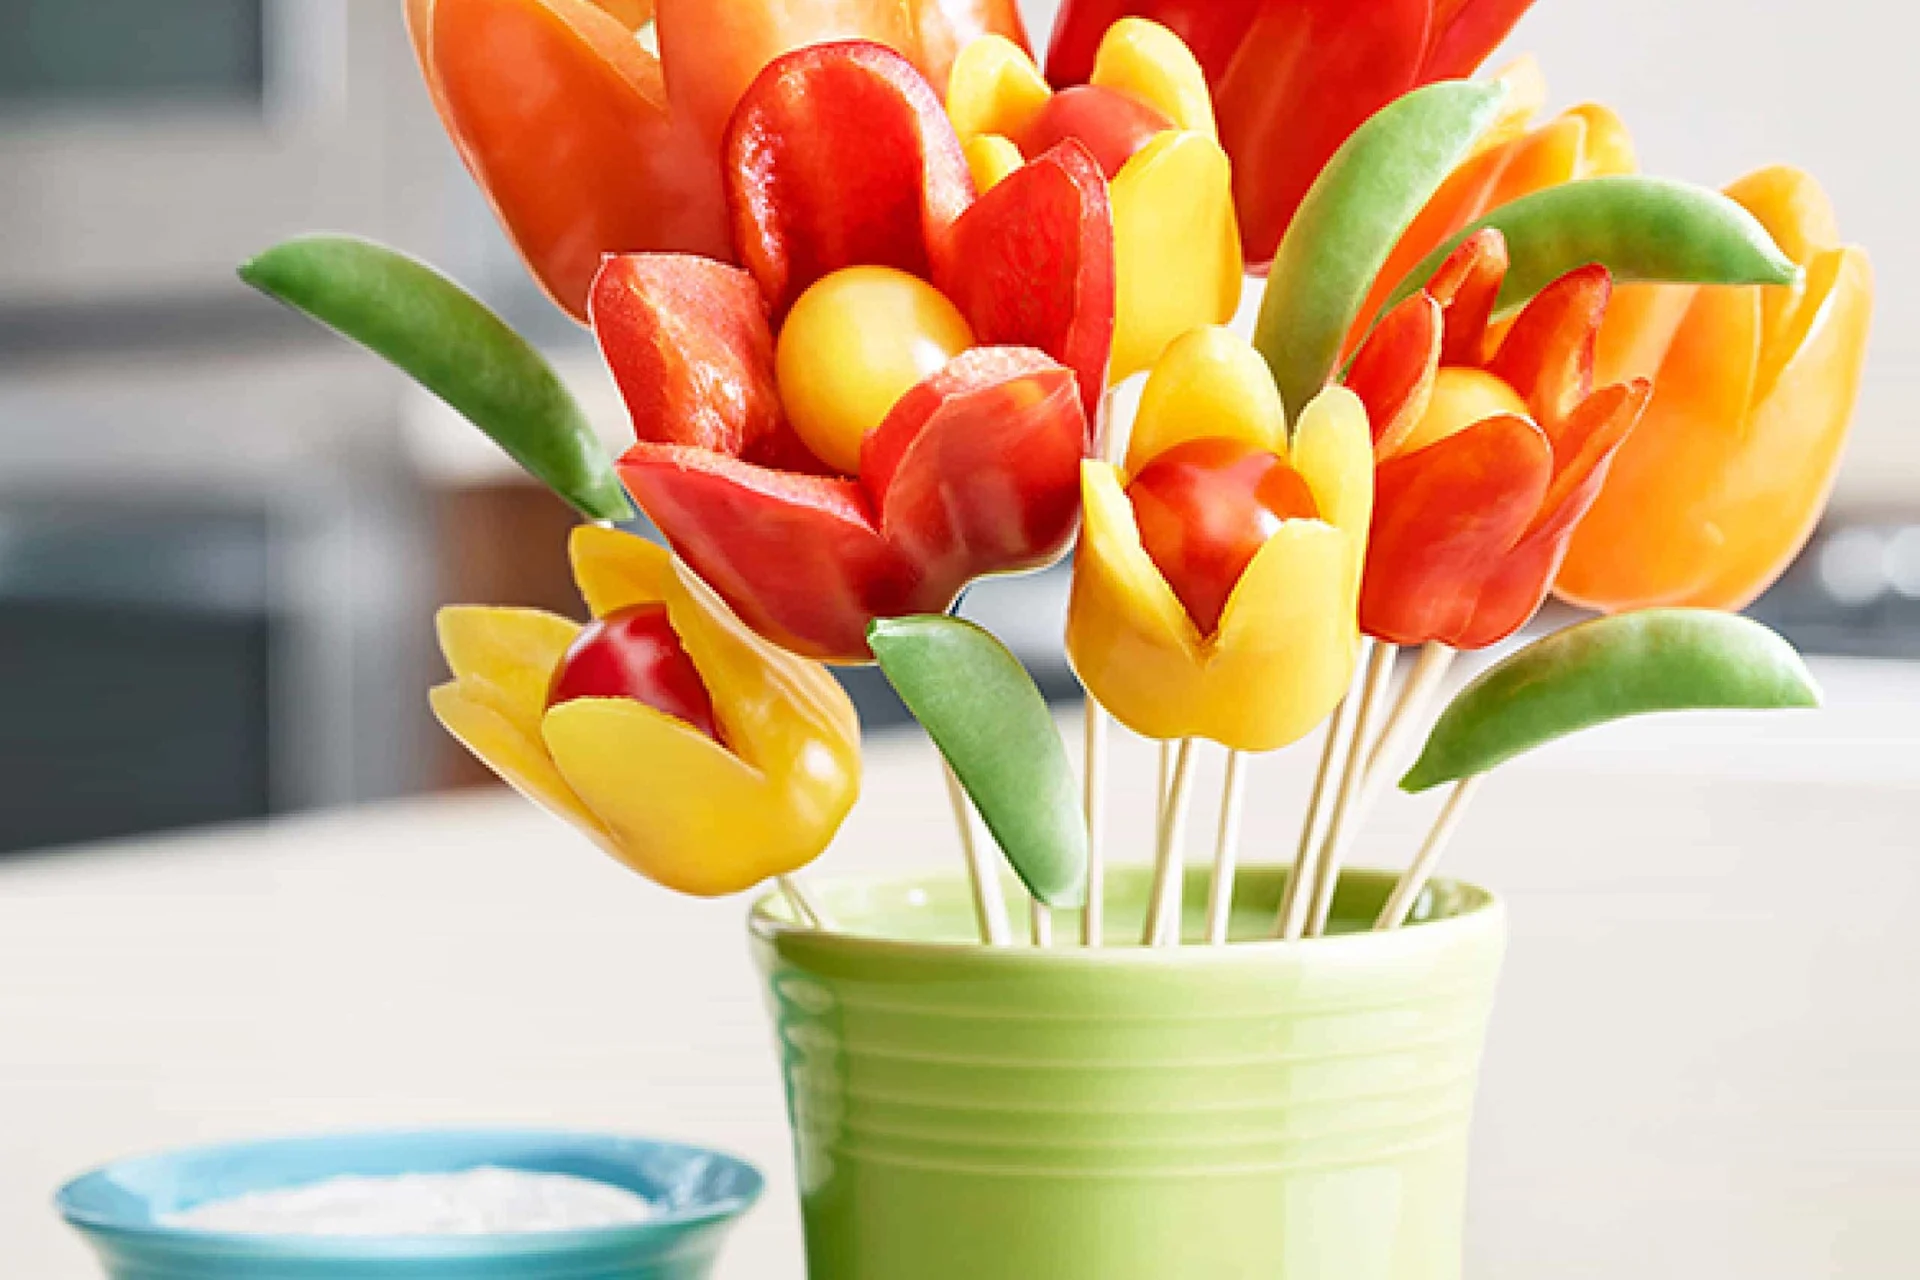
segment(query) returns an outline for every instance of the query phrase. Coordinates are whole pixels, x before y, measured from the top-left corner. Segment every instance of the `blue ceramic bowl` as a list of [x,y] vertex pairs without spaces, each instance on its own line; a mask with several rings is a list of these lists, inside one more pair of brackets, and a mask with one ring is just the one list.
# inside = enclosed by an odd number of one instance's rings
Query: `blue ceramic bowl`
[[[725,1235],[759,1196],[764,1180],[752,1166],[719,1152],[646,1140],[534,1131],[443,1131],[276,1140],[196,1149],[116,1163],[78,1178],[58,1192],[57,1208],[92,1244],[113,1280],[527,1280],[698,1280],[709,1275]],[[157,1219],[214,1200],[348,1175],[456,1172],[486,1165],[574,1175],[628,1188],[660,1206],[661,1214],[643,1223],[578,1231],[459,1237],[295,1237],[233,1234],[166,1227]]]

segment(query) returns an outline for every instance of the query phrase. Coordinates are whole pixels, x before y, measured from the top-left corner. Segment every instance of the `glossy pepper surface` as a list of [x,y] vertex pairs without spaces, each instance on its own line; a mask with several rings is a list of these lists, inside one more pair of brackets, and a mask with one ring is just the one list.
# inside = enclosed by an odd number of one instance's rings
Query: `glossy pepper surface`
[[1176,32],[1196,54],[1210,85],[1222,141],[1234,164],[1234,186],[1246,259],[1255,265],[1268,263],[1310,184],[1348,135],[1381,107],[1419,85],[1471,75],[1525,12],[1532,0],[1066,0],[1052,37],[1047,66],[1049,80],[1061,87],[1088,82],[1104,32],[1127,16],[1151,18]]
[[[1172,344],[1150,373],[1124,469],[1094,460],[1083,464],[1085,528],[1075,567],[1067,632],[1069,657],[1086,687],[1115,717],[1139,734],[1162,739],[1201,737],[1247,752],[1271,750],[1299,739],[1322,720],[1344,695],[1358,651],[1355,603],[1372,502],[1371,450],[1365,412],[1359,400],[1344,388],[1329,388],[1304,409],[1289,440],[1286,417],[1264,362],[1250,345],[1221,328],[1195,330]],[[1129,488],[1158,460],[1199,441],[1225,441],[1270,453],[1303,481],[1318,515],[1284,520],[1257,548],[1231,588],[1216,626],[1204,632],[1147,549]]]
[[1105,377],[1113,326],[1112,226],[1103,178],[1088,151],[1070,139],[1021,167],[977,199],[961,146],[930,86],[897,54],[869,42],[816,46],[776,60],[744,95],[727,134],[727,185],[740,268],[688,255],[630,255],[609,259],[592,292],[594,331],[630,409],[638,442],[618,464],[629,491],[687,562],[758,632],[792,651],[831,661],[863,661],[872,618],[943,612],[973,577],[1046,565],[1063,553],[1077,525],[1080,465]]
[[731,0],[721,5],[674,0],[407,0],[409,27],[425,78],[447,130],[536,277],[560,306],[583,320],[591,281],[602,257],[613,252],[682,251],[725,257],[730,243],[721,178],[721,137],[738,98],[762,68],[780,54],[816,42],[859,37],[901,50],[941,86],[960,47],[986,31],[1025,43],[1014,0]]
[[454,607],[439,615],[440,642],[455,679],[431,692],[434,712],[451,733],[516,789],[581,830],[615,858],[666,887],[702,897],[734,893],[803,866],[824,851],[857,798],[860,776],[859,729],[848,697],[823,667],[775,649],[753,635],[664,549],[629,534],[588,526],[575,529],[571,549],[576,579],[596,619],[619,619],[644,606],[664,606],[668,623],[697,684],[679,702],[709,709],[717,734],[630,697],[567,697],[560,675],[583,632],[572,620],[529,609]]
[[1358,615],[1364,633],[1395,644],[1439,643],[1470,650],[1492,645],[1525,625],[1545,598],[1577,521],[1590,507],[1613,458],[1641,415],[1651,390],[1644,378],[1594,389],[1594,350],[1611,291],[1609,274],[1599,265],[1576,269],[1542,290],[1495,343],[1488,328],[1506,271],[1505,243],[1498,230],[1485,230],[1464,241],[1425,288],[1396,307],[1361,348],[1347,382],[1367,405],[1378,460],[1373,521]]
[[1809,538],[1830,492],[1859,392],[1873,305],[1873,274],[1865,251],[1841,243],[1831,205],[1815,181],[1797,170],[1777,166],[1740,179],[1726,193],[1754,214],[1805,273],[1798,286],[1726,288],[1642,284],[1621,289],[1624,314],[1603,328],[1597,362],[1602,377],[1652,376],[1655,390],[1644,420],[1621,450],[1592,508],[1576,528],[1555,591],[1572,602],[1611,611],[1663,604],[1739,610],[1772,584]]
[[1093,150],[1110,181],[1116,260],[1116,322],[1110,379],[1116,382],[1148,368],[1170,341],[1191,328],[1230,321],[1240,301],[1243,273],[1231,186],[1231,167],[1219,142],[1204,75],[1192,54],[1168,29],[1145,19],[1123,19],[1104,32],[1087,86],[1055,94],[1025,51],[1002,37],[986,36],[967,47],[955,63],[947,97],[948,109],[980,187],[988,188],[1019,163],[1042,153],[1062,136],[1075,136]]

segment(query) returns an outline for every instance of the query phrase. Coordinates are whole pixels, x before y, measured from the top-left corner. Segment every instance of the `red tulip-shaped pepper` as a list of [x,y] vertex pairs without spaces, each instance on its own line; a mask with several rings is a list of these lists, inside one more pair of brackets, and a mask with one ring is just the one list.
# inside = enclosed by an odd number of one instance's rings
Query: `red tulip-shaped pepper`
[[1210,83],[1222,142],[1232,160],[1235,194],[1246,257],[1251,264],[1270,262],[1289,222],[1312,182],[1346,138],[1381,107],[1420,85],[1470,75],[1511,30],[1533,0],[1066,0],[1054,32],[1048,62],[1048,77],[1058,86],[1082,84],[1090,77],[1101,38],[1113,23],[1126,16],[1148,17],[1174,30],[1198,57]]
[[1485,647],[1510,635],[1530,620],[1544,599],[1578,521],[1592,505],[1613,457],[1646,407],[1651,385],[1644,379],[1593,389],[1594,346],[1611,291],[1610,275],[1599,265],[1576,269],[1548,286],[1524,309],[1495,347],[1488,325],[1508,266],[1501,233],[1487,229],[1464,242],[1423,290],[1393,310],[1361,349],[1347,381],[1368,406],[1376,451],[1376,500],[1358,616],[1363,633],[1396,644],[1442,643],[1465,650]]
[[1020,168],[978,199],[960,144],[933,90],[902,57],[871,42],[805,48],[773,62],[744,94],[725,139],[725,175],[735,251],[745,270],[695,256],[634,255],[609,259],[593,289],[590,314],[602,348],[628,403],[639,442],[619,463],[628,489],[681,555],[757,632],[797,653],[831,661],[864,661],[866,625],[875,617],[943,611],[973,577],[1041,566],[1062,554],[1077,524],[1080,466],[1108,365],[1114,322],[1112,218],[1099,166],[1081,144],[1068,140]]

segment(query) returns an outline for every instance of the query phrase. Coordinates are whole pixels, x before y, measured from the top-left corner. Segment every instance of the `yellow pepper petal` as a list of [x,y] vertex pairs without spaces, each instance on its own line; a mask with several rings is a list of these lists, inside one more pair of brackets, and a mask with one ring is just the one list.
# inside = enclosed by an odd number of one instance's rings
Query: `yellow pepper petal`
[[1297,741],[1324,720],[1344,695],[1352,676],[1358,646],[1357,607],[1362,549],[1349,534],[1321,521],[1288,520],[1255,556],[1229,598],[1195,702],[1192,733],[1243,751],[1270,751]]
[[728,741],[750,765],[774,775],[785,772],[796,779],[826,772],[825,763],[809,757],[823,745],[857,777],[859,734],[857,714],[844,690],[824,666],[795,656],[760,639],[743,625],[709,587],[683,566],[676,566],[676,577],[664,595],[671,623],[706,685]]
[[581,628],[568,619],[535,609],[456,606],[439,610],[436,623],[440,646],[450,669],[469,697],[485,703],[530,737],[537,739],[552,675]]
[[445,729],[520,794],[570,822],[610,852],[613,848],[611,836],[568,785],[548,755],[537,724],[532,733],[460,683],[448,683],[430,691],[431,708]]
[[1154,365],[1143,391],[1126,455],[1126,474],[1134,475],[1155,457],[1188,440],[1213,437],[1237,438],[1288,458],[1285,410],[1268,365],[1248,342],[1222,327],[1208,326],[1190,330],[1174,340]]
[[663,601],[674,579],[672,556],[666,549],[643,538],[614,529],[591,525],[576,525],[569,538],[569,554],[575,582],[594,617],[600,618],[630,607]]
[[1179,129],[1195,132],[1217,139],[1217,127],[1204,71],[1184,42],[1168,28],[1145,18],[1127,17],[1112,24],[1100,43],[1090,81],[1093,85],[1117,91],[1159,111]]
[[977,190],[984,194],[1024,164],[1024,159],[1018,147],[1007,137],[996,134],[978,134],[964,143],[964,153]]
[[1142,546],[1135,517],[1116,470],[1108,464],[1090,460],[1082,465],[1084,524],[1073,576],[1067,628],[1067,651],[1076,673],[1095,698],[1132,730],[1152,738],[1186,737],[1190,724],[1189,707],[1202,665],[1202,641],[1191,619]]
[[1316,396],[1303,412],[1294,436],[1292,464],[1307,483],[1324,520],[1352,538],[1363,554],[1372,518],[1374,461],[1369,420],[1363,402],[1345,387],[1329,387]]
[[1124,165],[1111,184],[1116,270],[1116,319],[1111,378],[1114,383],[1151,366],[1174,338],[1199,325],[1224,323],[1233,317],[1240,301],[1243,267],[1228,158],[1217,142],[1199,132],[1169,131],[1158,136]]
[[947,94],[947,113],[962,143],[984,133],[1010,137],[1021,136],[1053,94],[1031,57],[1017,43],[997,34],[985,34],[967,44],[957,56],[952,67]]
[[1526,133],[1535,118],[1544,107],[1547,94],[1547,81],[1535,55],[1525,54],[1495,73],[1490,79],[1505,86],[1507,91],[1498,117],[1476,142],[1471,155],[1476,156],[1514,141]]
[[798,868],[820,851],[813,842],[819,831],[794,821],[775,786],[736,756],[682,723],[640,703],[622,699],[585,699],[557,706],[546,718],[544,740],[562,777],[609,829],[614,856],[653,880],[681,892],[710,897],[743,891],[769,877]]
[[1604,105],[1589,103],[1569,109],[1564,116],[1581,120],[1586,128],[1579,171],[1580,178],[1626,175],[1638,172],[1637,151],[1624,121],[1612,110]]

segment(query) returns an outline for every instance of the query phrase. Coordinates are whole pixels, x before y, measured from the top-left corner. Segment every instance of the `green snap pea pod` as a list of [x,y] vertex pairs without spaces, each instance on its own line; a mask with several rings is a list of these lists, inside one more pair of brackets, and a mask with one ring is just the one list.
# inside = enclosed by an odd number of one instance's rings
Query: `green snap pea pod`
[[1820,693],[1801,658],[1783,638],[1757,622],[1733,614],[1697,609],[1654,609],[1586,621],[1536,641],[1494,666],[1468,685],[1442,714],[1421,755],[1399,786],[1412,794],[1481,774],[1516,756],[1583,729],[1636,715],[1687,709],[1776,709],[1817,707]]
[[607,453],[582,410],[549,363],[535,349],[465,289],[427,264],[371,241],[347,236],[313,235],[282,242],[240,267],[239,275],[247,283],[384,357],[462,414],[533,475],[586,517],[603,520],[629,519],[634,513]]
[[1644,176],[1605,176],[1546,188],[1496,208],[1426,257],[1395,290],[1387,308],[1425,286],[1446,259],[1469,235],[1491,226],[1505,235],[1511,263],[1497,304],[1502,310],[1521,305],[1565,273],[1595,262],[1606,266],[1617,281],[1651,281],[1719,285],[1784,285],[1796,282],[1800,269],[1779,248],[1758,220],[1739,204],[1718,192],[1678,181]]
[[868,631],[869,643],[883,672],[950,764],[1016,873],[1037,900],[1054,908],[1084,906],[1088,863],[1088,842],[1076,778],[1043,697],[1019,660],[998,640],[974,623],[939,615],[874,620]]
[[1505,85],[1440,82],[1409,93],[1377,112],[1347,140],[1321,173],[1300,206],[1276,253],[1254,341],[1270,366],[1287,410],[1296,416],[1334,375],[1343,344],[1391,251],[1422,208],[1497,117],[1508,91]]

